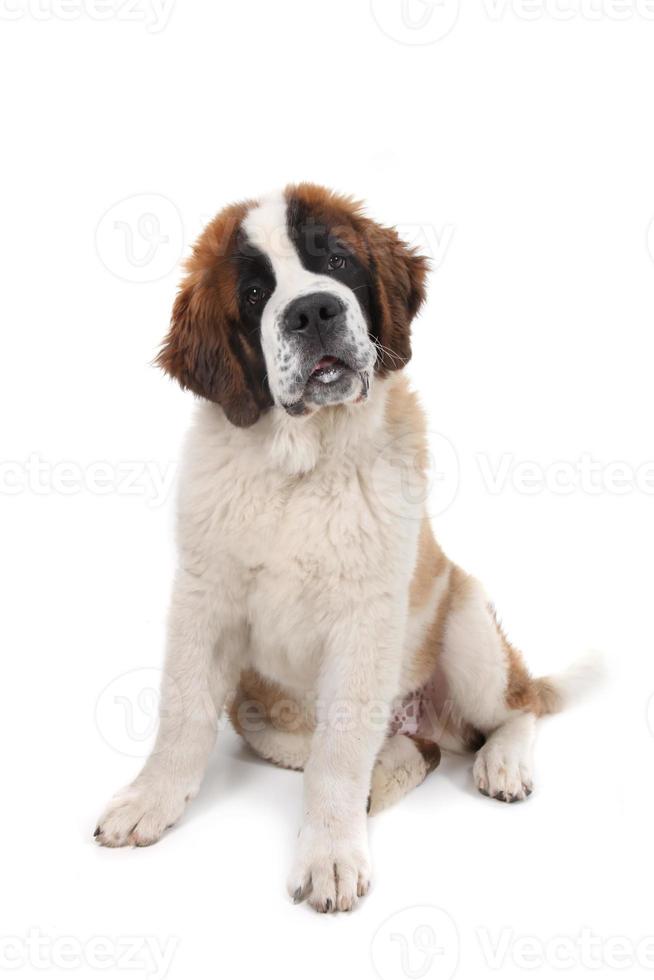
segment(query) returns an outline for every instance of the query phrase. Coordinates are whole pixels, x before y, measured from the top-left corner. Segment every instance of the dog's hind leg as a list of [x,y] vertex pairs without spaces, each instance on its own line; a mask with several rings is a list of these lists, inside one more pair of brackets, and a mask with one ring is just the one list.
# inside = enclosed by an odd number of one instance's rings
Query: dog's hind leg
[[255,671],[249,670],[242,674],[239,686],[230,704],[229,713],[233,727],[259,756],[281,767],[302,771],[308,759],[313,729],[313,717],[309,707],[300,703],[277,685],[265,679]]
[[246,730],[241,728],[239,732],[251,748],[262,758],[283,768],[302,771],[308,759],[311,741],[311,733],[306,731],[286,731],[278,729],[271,722],[266,722],[254,729]]
[[505,802],[525,800],[533,790],[533,753],[537,718],[558,711],[577,693],[582,691],[597,676],[598,665],[594,658],[581,661],[560,675],[536,678],[530,675],[518,650],[508,641],[482,588],[476,580],[455,568],[452,573],[452,583],[446,620],[444,624],[440,664],[446,678],[448,693],[459,716],[485,737],[485,743],[477,753],[473,769],[473,781],[481,793]]
[[436,768],[440,761],[440,750],[437,744],[417,737],[403,734],[395,734],[386,740],[377,758],[372,772],[369,811],[373,815],[393,804],[410,791],[422,783],[428,774]]

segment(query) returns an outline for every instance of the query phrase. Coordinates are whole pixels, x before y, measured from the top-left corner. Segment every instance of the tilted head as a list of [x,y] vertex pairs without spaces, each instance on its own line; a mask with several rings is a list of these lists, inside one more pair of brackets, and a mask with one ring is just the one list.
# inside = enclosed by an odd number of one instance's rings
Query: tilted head
[[171,325],[157,362],[184,387],[221,405],[228,419],[235,425],[250,426],[273,404],[293,415],[303,415],[329,404],[365,401],[375,377],[403,367],[410,358],[410,324],[423,300],[427,261],[406,246],[393,229],[384,228],[363,215],[360,204],[315,185],[299,184],[259,201],[250,201],[228,207],[209,224],[195,244],[173,311]]

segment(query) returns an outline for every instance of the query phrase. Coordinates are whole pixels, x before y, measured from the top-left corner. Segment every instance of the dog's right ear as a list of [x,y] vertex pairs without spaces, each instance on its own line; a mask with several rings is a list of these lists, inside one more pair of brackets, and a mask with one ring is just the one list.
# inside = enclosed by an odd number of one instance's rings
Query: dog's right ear
[[229,421],[238,426],[249,426],[256,422],[263,407],[257,368],[258,352],[250,349],[241,333],[235,285],[231,280],[233,271],[224,234],[220,234],[220,215],[205,231],[199,240],[188,263],[188,272],[174,303],[170,328],[156,360],[159,365],[184,388],[221,405]]
[[366,219],[372,270],[376,291],[376,321],[374,325],[381,345],[377,368],[379,373],[384,374],[404,367],[411,358],[411,323],[425,300],[425,280],[430,267],[427,258],[419,254],[402,240],[395,229],[383,227]]

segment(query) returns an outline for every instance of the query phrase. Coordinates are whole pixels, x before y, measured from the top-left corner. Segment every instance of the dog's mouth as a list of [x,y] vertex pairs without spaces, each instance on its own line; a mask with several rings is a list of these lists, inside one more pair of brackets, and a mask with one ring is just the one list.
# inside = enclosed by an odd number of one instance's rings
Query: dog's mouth
[[350,400],[357,387],[360,394],[358,400],[361,401],[367,398],[370,383],[369,372],[347,363],[342,359],[332,355],[323,355],[316,361],[306,377],[299,400],[282,405],[290,415],[301,415],[314,408]]
[[324,385],[332,384],[337,381],[347,372],[352,370],[343,361],[336,357],[332,356],[323,356],[315,365],[309,375],[308,382],[317,382]]

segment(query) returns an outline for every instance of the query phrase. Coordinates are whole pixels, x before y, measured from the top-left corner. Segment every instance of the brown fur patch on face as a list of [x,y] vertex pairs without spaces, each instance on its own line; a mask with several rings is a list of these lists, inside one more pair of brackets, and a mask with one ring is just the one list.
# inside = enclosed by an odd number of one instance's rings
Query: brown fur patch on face
[[425,298],[425,282],[429,261],[404,244],[394,229],[381,226],[364,215],[362,203],[308,182],[289,186],[285,191],[292,220],[299,215],[300,222],[310,222],[318,227],[328,228],[329,234],[349,248],[368,272],[372,282],[370,335],[378,345],[376,372],[382,376],[404,367],[411,357],[410,325]]
[[251,426],[273,401],[265,381],[266,371],[259,337],[247,333],[241,323],[237,285],[238,267],[238,236],[243,219],[254,202],[246,202],[226,207],[206,228],[198,239],[186,264],[187,273],[174,304],[170,329],[156,362],[184,388],[221,405],[229,421],[238,426]]

